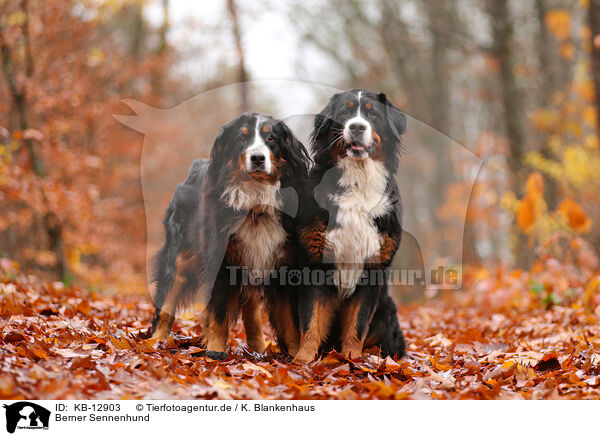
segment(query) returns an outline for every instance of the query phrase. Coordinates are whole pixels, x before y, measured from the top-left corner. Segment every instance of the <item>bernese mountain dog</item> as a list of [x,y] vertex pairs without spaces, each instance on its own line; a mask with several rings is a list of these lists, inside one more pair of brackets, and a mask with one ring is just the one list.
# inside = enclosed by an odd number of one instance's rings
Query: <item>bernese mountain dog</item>
[[[225,359],[229,330],[241,314],[249,348],[261,353],[266,349],[262,323],[263,303],[266,299],[271,323],[280,341],[286,343],[286,335],[294,333],[290,293],[278,289],[280,281],[268,277],[268,272],[293,264],[298,245],[294,219],[298,206],[297,190],[306,185],[310,158],[303,144],[297,140],[285,123],[270,116],[257,113],[244,113],[223,126],[212,147],[210,159],[199,159],[194,162],[184,183],[178,185],[166,211],[163,223],[166,234],[165,243],[155,258],[155,275],[156,291],[154,297],[156,310],[151,329],[153,338],[164,339],[170,334],[176,310],[189,304],[196,296],[204,294],[206,305],[203,339],[207,347],[206,355],[213,358]],[[292,338],[287,343],[300,341]]]
[[315,119],[311,140],[314,164],[310,172],[308,183],[300,197],[303,204],[297,219],[299,238],[305,257],[304,261],[314,270],[324,270],[332,276],[332,280],[324,284],[310,284],[297,293],[300,331],[300,345],[295,357],[296,362],[313,361],[320,349],[335,347],[345,356],[358,357],[366,347],[379,346],[383,355],[402,357],[405,351],[404,337],[398,323],[397,307],[388,293],[387,272],[401,240],[401,200],[395,177],[398,168],[402,134],[406,127],[406,117],[385,95],[358,89],[335,94]]

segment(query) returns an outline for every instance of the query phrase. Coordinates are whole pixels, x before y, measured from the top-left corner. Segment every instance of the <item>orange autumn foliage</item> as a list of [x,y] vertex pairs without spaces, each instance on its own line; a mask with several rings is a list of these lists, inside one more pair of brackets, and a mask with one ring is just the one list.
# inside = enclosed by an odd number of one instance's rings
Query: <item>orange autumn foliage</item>
[[534,200],[529,196],[525,196],[520,202],[516,214],[516,220],[519,227],[524,233],[528,233],[532,231],[534,227],[537,218],[536,205]]
[[[320,356],[316,361],[305,365],[291,364],[291,358],[279,349],[270,331],[266,331],[270,343],[263,355],[249,351],[241,324],[235,325],[229,340],[229,359],[217,362],[204,355],[200,314],[192,313],[175,322],[172,337],[162,342],[147,338],[147,331],[154,308],[150,300],[131,295],[91,293],[78,287],[66,288],[59,283],[44,283],[20,274],[18,266],[9,260],[0,258],[0,317],[6,321],[0,334],[0,358],[9,363],[0,374],[0,398],[81,399],[289,399],[600,399],[598,367],[600,344],[597,328],[600,304],[597,294],[599,284],[598,275],[552,261],[539,262],[530,271],[472,270],[467,273],[465,291],[449,294],[445,298],[400,307],[398,315],[407,340],[408,356],[401,359],[379,357],[375,348],[357,358],[348,359],[335,352]],[[548,310],[548,303],[558,306]]]
[[528,178],[525,190],[526,193],[522,200],[519,202],[516,213],[516,220],[519,227],[524,233],[528,233],[532,231],[535,226],[536,221],[540,213],[540,202],[543,201],[544,184],[542,175],[538,172],[532,172]]
[[571,198],[567,198],[560,203],[557,209],[557,212],[562,215],[567,222],[570,228],[574,230],[577,233],[586,233],[590,231],[591,227],[591,220],[581,206],[572,199]]
[[571,30],[571,15],[569,11],[565,10],[552,10],[547,13],[544,21],[546,25],[550,31],[557,39],[561,41],[565,41],[569,37]]
[[[547,207],[544,198],[544,185],[543,178],[540,172],[534,171],[528,178],[526,185],[524,197],[519,202],[516,211],[516,220],[517,224],[523,233],[532,233],[537,223],[545,214]],[[592,222],[591,218],[587,215],[583,207],[571,198],[565,198],[558,206],[553,214],[556,217],[561,217],[572,231],[579,234],[589,232],[591,228]]]

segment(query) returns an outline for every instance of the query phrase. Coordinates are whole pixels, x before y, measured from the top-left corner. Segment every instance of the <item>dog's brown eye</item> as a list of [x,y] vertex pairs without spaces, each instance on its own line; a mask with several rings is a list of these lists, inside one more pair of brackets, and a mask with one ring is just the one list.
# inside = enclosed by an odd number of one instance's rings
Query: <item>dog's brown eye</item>
[[373,111],[370,111],[369,113],[368,111],[368,115],[370,118],[374,118],[378,115]]
[[274,142],[274,140],[273,136],[269,136],[266,138],[267,142]]
[[343,116],[347,116],[351,113],[348,111],[343,111],[342,114]]
[[241,137],[240,140],[241,143],[247,143],[248,141],[247,137]]

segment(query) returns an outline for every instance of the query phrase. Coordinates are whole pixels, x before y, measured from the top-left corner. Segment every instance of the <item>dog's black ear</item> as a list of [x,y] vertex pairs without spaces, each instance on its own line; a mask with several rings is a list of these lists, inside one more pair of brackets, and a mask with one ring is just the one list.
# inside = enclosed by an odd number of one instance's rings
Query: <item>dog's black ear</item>
[[216,181],[218,178],[224,162],[227,158],[225,151],[226,145],[229,139],[228,130],[229,132],[228,125],[222,126],[217,137],[215,140],[211,149],[210,160],[207,174],[208,173],[209,180]]
[[311,160],[308,152],[302,143],[296,137],[288,126],[283,121],[279,121],[274,127],[275,133],[280,140],[280,144],[282,152],[282,157],[288,162],[283,169],[282,180],[282,184],[289,184],[289,181],[294,180],[302,181],[306,179],[308,175],[308,171]]
[[313,147],[317,154],[325,150],[330,143],[329,138],[330,129],[335,122],[334,115],[335,117],[335,108],[342,94],[339,93],[332,96],[325,108],[320,113],[315,116],[313,133],[311,135],[311,140]]
[[226,142],[226,136],[227,126],[222,126],[215,140],[211,149],[211,161],[221,158],[223,156],[223,152]]
[[385,112],[387,123],[391,132],[394,137],[398,142],[401,140],[401,135],[405,132],[407,125],[406,116],[401,110],[394,106],[384,93],[380,93],[377,98],[380,103],[384,105]]

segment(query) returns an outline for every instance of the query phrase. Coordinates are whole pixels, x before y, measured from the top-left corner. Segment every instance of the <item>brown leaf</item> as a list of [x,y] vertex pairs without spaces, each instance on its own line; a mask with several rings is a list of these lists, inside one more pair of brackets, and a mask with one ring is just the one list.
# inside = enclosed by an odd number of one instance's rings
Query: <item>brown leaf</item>
[[18,332],[14,331],[11,331],[6,334],[5,334],[3,338],[4,342],[9,343],[16,343],[27,340],[25,336],[22,334]]
[[537,371],[552,371],[561,369],[561,365],[557,357],[556,352],[552,352],[543,356],[541,360],[535,365],[534,369]]

